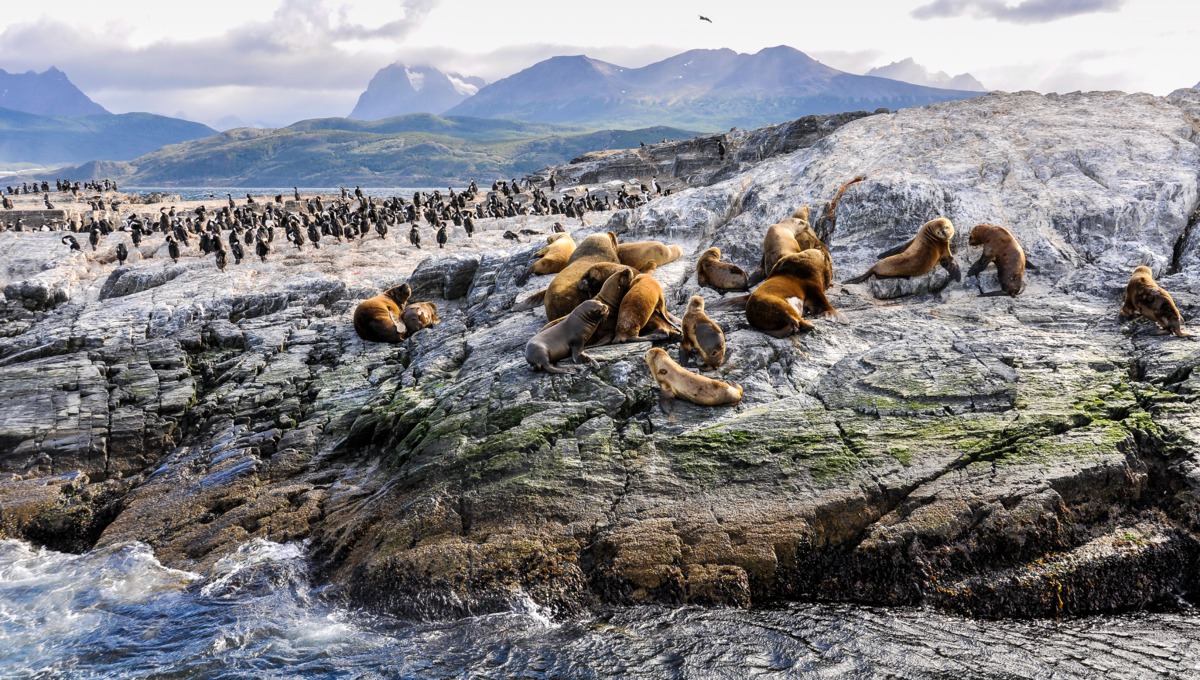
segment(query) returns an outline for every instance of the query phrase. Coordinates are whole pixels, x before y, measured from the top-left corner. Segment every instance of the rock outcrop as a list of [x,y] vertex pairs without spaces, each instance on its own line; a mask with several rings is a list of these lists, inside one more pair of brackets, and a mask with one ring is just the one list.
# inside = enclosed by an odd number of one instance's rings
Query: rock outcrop
[[[1200,545],[1200,414],[1196,402],[1200,343],[1154,334],[1149,322],[1118,323],[1119,297],[1133,267],[1146,263],[1196,326],[1200,189],[1200,91],[1181,90],[1166,98],[1124,93],[1003,94],[861,117],[790,152],[714,170],[714,177],[633,210],[589,214],[575,237],[607,228],[624,240],[658,239],[682,246],[686,256],[655,271],[676,314],[695,293],[694,259],[710,245],[752,270],[766,227],[808,203],[832,252],[837,282],[857,275],[933,216],[949,217],[959,229],[953,245],[964,272],[976,255],[965,239],[975,223],[1004,224],[1022,241],[1031,266],[1022,296],[979,297],[997,288],[993,269],[957,284],[943,274],[832,287],[829,297],[850,323],[817,320],[815,332],[781,341],[750,329],[740,311],[709,311],[725,330],[729,359],[716,375],[746,388],[737,407],[677,406],[674,422],[659,412],[642,342],[589,350],[600,366],[560,377],[530,372],[521,348],[545,321],[540,311],[512,312],[511,305],[547,282],[516,283],[537,243],[512,244],[498,235],[518,225],[548,231],[553,218],[518,218],[491,224],[470,243],[460,234],[437,256],[377,237],[218,270],[196,256],[172,265],[152,250],[118,270],[34,234],[0,234],[0,248],[43,248],[44,256],[8,265],[0,355],[0,470],[0,531],[67,548],[143,540],[170,566],[206,566],[254,537],[304,541],[318,571],[354,602],[405,615],[450,616],[504,609],[519,592],[567,614],[602,602],[748,604],[814,598],[889,604],[925,604],[985,616],[1040,616],[1142,607],[1192,589]],[[356,302],[404,279],[437,304],[443,322],[400,345],[364,344],[348,323]],[[56,293],[37,306],[6,297],[36,278]],[[838,188],[859,174],[867,178],[844,192],[832,222],[823,213]],[[602,163],[591,158],[578,177],[603,178]]]

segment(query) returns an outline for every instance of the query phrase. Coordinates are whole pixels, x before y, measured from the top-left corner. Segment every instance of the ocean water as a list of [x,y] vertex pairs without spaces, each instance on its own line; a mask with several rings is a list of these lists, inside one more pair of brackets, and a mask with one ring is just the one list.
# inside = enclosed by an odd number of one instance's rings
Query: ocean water
[[[206,200],[227,201],[229,193],[238,204],[243,204],[248,193],[257,199],[265,197],[270,198],[282,194],[285,200],[293,198],[294,187],[164,187],[119,186],[120,191],[124,193],[146,194],[156,192],[181,196],[180,201]],[[439,189],[444,195],[449,187],[360,187],[366,195],[382,199],[398,196],[410,201],[415,191],[430,193]],[[341,187],[298,187],[302,196],[318,195],[339,195]],[[480,191],[488,191],[491,186],[490,180],[485,187],[482,182],[476,181]],[[345,187],[353,197],[354,185],[349,185]],[[456,192],[465,189],[466,185],[452,187]]]
[[0,541],[0,678],[948,678],[1200,678],[1200,615],[1189,610],[1044,621],[979,621],[913,609],[889,609],[822,604],[799,604],[757,609],[644,607],[605,610],[580,619],[561,619],[518,594],[508,612],[445,622],[413,622],[372,615],[341,606],[309,575],[302,545],[254,541],[201,574],[161,566],[145,544],[128,544],[75,555],[39,549],[18,541]]

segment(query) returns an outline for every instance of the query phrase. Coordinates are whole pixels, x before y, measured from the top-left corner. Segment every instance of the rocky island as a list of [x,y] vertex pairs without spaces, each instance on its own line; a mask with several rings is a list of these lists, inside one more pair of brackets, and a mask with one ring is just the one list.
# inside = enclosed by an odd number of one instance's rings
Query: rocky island
[[[605,604],[674,603],[757,605],[786,599],[925,605],[976,616],[1048,616],[1146,607],[1193,590],[1197,563],[1200,412],[1195,404],[1200,343],[1155,333],[1151,322],[1117,320],[1125,284],[1136,265],[1149,265],[1194,327],[1200,271],[1200,92],[1186,88],[1166,97],[1108,92],[1066,94],[1003,93],[893,112],[807,119],[769,128],[589,155],[552,169],[563,188],[658,177],[676,189],[636,209],[597,213],[564,224],[577,237],[609,229],[622,241],[653,239],[681,246],[685,255],[655,272],[676,315],[698,293],[694,262],[711,245],[748,270],[758,262],[764,230],[807,203],[832,254],[837,284],[827,292],[849,323],[818,319],[813,333],[777,340],[749,327],[741,311],[709,312],[724,329],[729,354],[718,376],[745,388],[740,405],[710,408],[681,404],[672,422],[659,409],[642,341],[588,350],[601,366],[553,376],[531,372],[521,350],[546,320],[540,308],[515,313],[513,303],[544,287],[548,276],[516,283],[541,241],[515,243],[500,234],[518,228],[550,233],[552,217],[498,219],[470,240],[458,233],[444,250],[414,249],[399,235],[294,251],[220,271],[195,253],[173,264],[159,241],[117,266],[114,233],[96,250],[70,251],[55,232],[0,233],[4,267],[0,364],[0,534],[74,552],[133,540],[147,543],[165,565],[199,570],[254,539],[302,543],[318,574],[351,603],[405,616],[450,617],[506,609],[518,594],[567,615]],[[976,223],[1003,224],[1020,240],[1031,264],[1021,296],[980,297],[997,288],[994,270],[954,283],[941,268],[925,276],[843,285],[935,216],[956,224],[955,255],[964,269],[979,256],[966,237]],[[442,322],[397,345],[362,342],[349,321],[357,302],[407,280],[416,299],[436,301]],[[834,220],[825,213],[839,186],[864,176],[840,198]]]

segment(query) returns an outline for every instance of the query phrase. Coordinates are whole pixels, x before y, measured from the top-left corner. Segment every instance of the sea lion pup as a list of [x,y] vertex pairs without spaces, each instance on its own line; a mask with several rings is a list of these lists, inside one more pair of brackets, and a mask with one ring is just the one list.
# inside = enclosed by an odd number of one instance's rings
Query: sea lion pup
[[525,349],[525,358],[534,371],[543,371],[551,373],[569,373],[573,371],[555,366],[556,362],[570,355],[577,365],[582,358],[596,365],[594,360],[583,352],[584,347],[597,327],[610,313],[608,306],[595,300],[585,300],[560,322],[542,329],[527,342]]
[[640,241],[618,244],[618,256],[620,263],[635,268],[641,273],[646,273],[671,262],[681,257],[682,253],[680,246],[674,244],[668,245],[658,241]]
[[659,406],[674,421],[673,400],[679,398],[703,406],[734,405],[739,403],[743,395],[743,388],[737,384],[714,380],[685,369],[673,360],[663,348],[651,347],[643,357],[659,387]]
[[681,321],[666,310],[663,289],[653,275],[644,273],[635,276],[621,301],[618,313],[613,343],[621,343],[639,340],[669,340],[678,338]]
[[412,292],[407,282],[389,289],[380,294],[359,303],[353,314],[353,326],[359,337],[367,341],[397,343],[403,341],[406,334],[401,322],[401,315]]
[[711,288],[723,294],[728,291],[745,291],[749,289],[749,280],[745,271],[733,263],[721,261],[721,250],[716,247],[712,247],[703,252],[696,264],[697,283],[701,286]]
[[704,308],[705,304],[703,297],[697,295],[690,298],[688,306],[682,319],[682,338],[680,343],[681,359],[685,363],[691,359],[694,353],[699,354],[706,367],[711,370],[717,369],[724,363],[726,350],[725,340],[722,328],[707,315]]
[[845,281],[849,284],[861,283],[873,275],[879,278],[912,277],[926,274],[939,264],[948,271],[955,282],[961,281],[961,272],[950,249],[950,242],[955,232],[952,222],[945,218],[937,218],[927,222],[921,226],[916,237],[905,244],[880,254],[880,260],[861,276]]
[[[745,307],[746,316],[751,326],[777,338],[785,338],[797,332],[812,330],[813,325],[803,317],[803,312],[847,322],[846,317],[834,308],[824,293],[827,287],[827,254],[816,248],[783,257],[774,267],[771,275],[750,294]],[[793,303],[793,298],[800,301],[799,307]]]
[[569,234],[563,233],[556,233],[547,237],[547,245],[536,252],[533,256],[534,260],[517,281],[518,285],[524,285],[530,275],[535,274],[541,275],[550,274],[556,274],[566,267],[571,256],[576,248],[576,244]]
[[1000,225],[980,224],[973,228],[969,235],[969,246],[982,247],[983,251],[980,257],[968,270],[967,276],[978,277],[990,263],[995,262],[1001,290],[983,294],[987,296],[1006,294],[1015,297],[1023,290],[1026,259],[1022,248],[1010,231]]
[[556,275],[544,292],[534,294],[515,307],[514,310],[528,309],[540,302],[544,302],[546,319],[555,319],[567,315],[580,303],[589,297],[579,291],[577,284],[580,278],[595,264],[604,262],[619,263],[616,234],[610,231],[590,235],[580,242],[571,256],[566,267]]
[[1126,287],[1124,301],[1118,316],[1121,321],[1143,316],[1152,320],[1160,327],[1159,334],[1167,333],[1182,337],[1187,337],[1192,335],[1182,328],[1182,319],[1171,295],[1157,284],[1153,277],[1152,270],[1143,264],[1135,269]]
[[437,325],[441,321],[437,314],[437,309],[435,304],[431,302],[418,302],[405,307],[400,318],[405,327],[407,336],[411,337],[413,333],[430,326]]

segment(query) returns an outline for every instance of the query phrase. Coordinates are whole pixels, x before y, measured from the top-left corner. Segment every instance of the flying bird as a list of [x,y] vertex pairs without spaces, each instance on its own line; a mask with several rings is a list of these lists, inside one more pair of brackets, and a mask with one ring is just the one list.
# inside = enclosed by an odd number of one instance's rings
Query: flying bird
[[699,17],[700,20],[706,21],[712,24],[712,20],[705,16],[701,15]]

